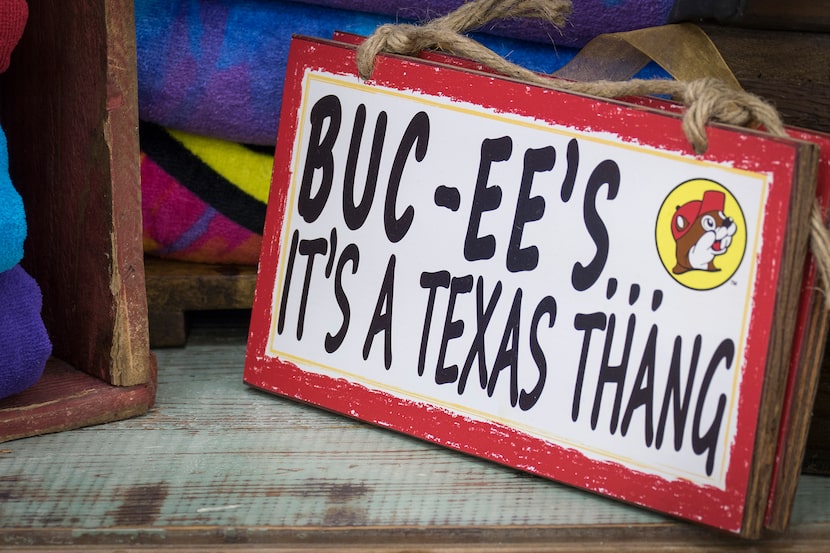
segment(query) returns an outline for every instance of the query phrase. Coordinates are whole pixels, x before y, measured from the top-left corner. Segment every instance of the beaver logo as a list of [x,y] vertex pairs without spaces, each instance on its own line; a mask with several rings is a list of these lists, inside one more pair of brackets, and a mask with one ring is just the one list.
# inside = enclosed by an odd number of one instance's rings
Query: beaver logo
[[658,214],[655,232],[656,243],[661,263],[672,278],[685,287],[697,290],[708,290],[721,286],[733,276],[741,264],[746,247],[747,231],[744,215],[736,198],[723,185],[708,179],[693,179],[676,186],[665,199]]
[[672,220],[672,234],[676,244],[676,264],[672,270],[673,274],[682,274],[690,270],[721,271],[715,264],[716,257],[724,255],[727,251],[737,230],[737,226],[733,219],[725,215],[725,195],[722,191],[708,190],[703,195],[702,200],[694,200],[678,207]]

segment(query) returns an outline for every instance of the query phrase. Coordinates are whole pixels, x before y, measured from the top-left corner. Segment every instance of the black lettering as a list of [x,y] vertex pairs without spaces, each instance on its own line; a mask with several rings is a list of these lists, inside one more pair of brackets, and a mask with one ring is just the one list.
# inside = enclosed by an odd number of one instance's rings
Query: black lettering
[[538,332],[540,322],[543,315],[548,315],[548,328],[554,327],[557,311],[557,305],[555,299],[550,296],[546,296],[541,300],[536,309],[533,316],[530,329],[530,347],[531,355],[536,365],[539,372],[539,377],[535,386],[530,392],[522,389],[519,396],[519,408],[525,411],[530,409],[538,402],[545,385],[547,373],[547,362],[539,341]]
[[464,321],[460,319],[453,319],[453,314],[457,297],[460,294],[464,294],[468,293],[472,290],[473,280],[472,275],[467,275],[463,277],[454,277],[451,282],[447,309],[437,363],[436,369],[435,380],[436,384],[445,384],[457,381],[459,369],[457,365],[452,365],[448,367],[444,365],[449,341],[459,337],[463,334],[464,326]]
[[696,371],[700,355],[702,339],[698,334],[694,340],[691,358],[688,367],[685,391],[681,400],[681,362],[682,338],[677,336],[674,343],[671,363],[655,439],[655,446],[658,450],[662,446],[670,405],[672,408],[672,413],[674,432],[674,450],[679,452],[682,446],[686,423]]
[[295,230],[292,234],[292,238],[291,242],[286,270],[286,275],[281,297],[277,328],[278,334],[282,334],[284,329],[287,305],[295,260],[299,241],[299,231]]
[[483,278],[479,276],[476,285],[476,333],[474,337],[458,382],[458,394],[461,395],[464,391],[474,360],[478,358],[479,380],[482,389],[487,389],[488,371],[485,356],[485,333],[501,294],[502,286],[501,282],[497,281],[485,308],[484,303],[484,283]]
[[643,406],[646,445],[651,446],[654,434],[653,421],[653,403],[656,357],[657,325],[652,325],[646,344],[634,385],[623,418],[620,430],[623,437],[627,434],[634,411]]
[[584,379],[592,333],[595,330],[605,330],[607,322],[606,314],[600,312],[590,314],[578,313],[574,319],[574,329],[584,332],[581,352],[574,392],[572,407],[572,421],[577,422],[579,413]]
[[495,139],[485,139],[481,146],[481,158],[464,246],[464,257],[469,261],[489,259],[495,255],[496,238],[492,235],[477,236],[483,212],[495,210],[501,203],[502,194],[499,186],[488,186],[491,164],[509,159],[512,152],[512,139],[508,136]]
[[575,187],[576,176],[580,158],[579,153],[579,147],[576,139],[572,139],[568,143],[566,156],[567,166],[566,175],[561,190],[561,198],[564,202],[568,202],[571,198]]
[[575,290],[580,291],[587,290],[597,281],[605,266],[609,250],[609,235],[606,227],[596,208],[597,195],[601,187],[607,183],[608,191],[607,198],[611,200],[615,199],[619,189],[620,181],[620,174],[618,165],[613,160],[605,160],[596,167],[588,180],[583,207],[583,216],[586,227],[597,248],[597,252],[591,262],[586,266],[578,262],[574,264],[572,274],[572,284]]
[[488,396],[492,398],[501,370],[510,367],[510,396],[511,406],[516,407],[518,400],[518,364],[520,329],[520,321],[522,294],[522,289],[518,289],[515,294],[512,306],[505,327],[501,342],[487,388]]
[[429,291],[420,347],[418,366],[418,372],[419,376],[423,376],[425,368],[425,360],[433,313],[437,290],[437,288],[449,288],[450,284],[450,273],[447,271],[440,271],[436,272],[422,272],[420,279],[420,287],[430,290]]
[[636,320],[635,314],[630,315],[628,322],[622,357],[618,365],[613,365],[609,362],[612,344],[615,336],[615,315],[611,314],[608,320],[608,327],[606,331],[605,343],[591,418],[591,428],[596,429],[598,421],[604,388],[608,384],[616,385],[615,398],[610,421],[610,433],[614,434],[617,428],[621,406],[625,378],[627,371]]
[[706,475],[711,476],[714,466],[714,459],[717,447],[727,399],[725,394],[719,395],[715,414],[711,424],[704,435],[700,436],[700,428],[702,415],[705,411],[712,412],[703,408],[715,370],[723,363],[726,370],[730,370],[735,354],[735,346],[732,340],[727,339],[720,343],[712,357],[701,384],[693,421],[692,443],[693,451],[699,455],[708,451],[706,462]]
[[326,264],[325,272],[325,276],[327,279],[331,277],[331,274],[334,267],[334,262],[336,257],[338,241],[337,238],[337,232],[336,228],[332,228],[330,232],[329,243],[329,258]]
[[525,152],[524,161],[524,166],[509,245],[507,250],[506,265],[510,272],[532,271],[538,264],[539,253],[536,246],[521,247],[522,237],[525,224],[542,218],[545,210],[545,199],[541,196],[530,196],[535,173],[551,171],[555,163],[556,155],[555,149],[551,146],[539,149],[529,149]]
[[[318,100],[312,108],[310,114],[311,128],[308,147],[298,199],[298,211],[305,221],[309,223],[314,222],[321,214],[330,194],[332,184],[334,169],[333,147],[338,135],[342,118],[340,101],[335,95],[329,95]],[[316,195],[312,196],[312,185],[317,169],[322,170],[320,187]],[[325,136],[320,139],[325,121],[329,123]]]
[[396,243],[403,239],[410,227],[414,218],[414,209],[411,205],[406,208],[400,217],[396,217],[396,210],[397,196],[404,169],[411,150],[415,147],[415,160],[419,162],[423,160],[427,151],[430,129],[430,122],[426,112],[418,112],[411,120],[403,136],[392,165],[387,191],[384,214],[384,224],[387,237],[391,243]]
[[381,111],[378,116],[375,127],[365,185],[362,197],[359,203],[355,206],[354,192],[356,171],[366,117],[366,107],[361,103],[357,110],[346,165],[344,179],[343,208],[344,221],[349,229],[356,230],[364,224],[368,216],[374,197],[376,189],[387,124],[387,112]]
[[307,257],[306,270],[298,317],[297,336],[298,340],[302,339],[304,328],[304,322],[308,299],[311,278],[313,270],[314,258],[317,255],[324,255],[328,248],[326,239],[320,238],[310,240],[300,240],[299,247],[299,254]]
[[343,271],[347,262],[351,262],[352,269],[351,270],[352,275],[357,273],[359,261],[359,252],[358,247],[354,244],[348,244],[344,249],[338,261],[335,273],[334,287],[335,297],[342,314],[342,323],[336,334],[327,333],[324,342],[325,349],[328,353],[332,353],[338,349],[342,344],[345,338],[350,322],[350,306],[347,295],[345,294],[342,283],[342,277]]
[[396,258],[393,254],[389,260],[373,315],[363,347],[363,360],[368,360],[374,338],[379,332],[384,332],[384,363],[387,370],[391,369],[392,359],[392,320],[394,283]]

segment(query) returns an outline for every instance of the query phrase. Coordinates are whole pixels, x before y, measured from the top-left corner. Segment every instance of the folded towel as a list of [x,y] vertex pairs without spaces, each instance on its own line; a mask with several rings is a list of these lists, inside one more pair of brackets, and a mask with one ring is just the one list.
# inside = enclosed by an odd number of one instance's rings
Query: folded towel
[[28,17],[28,6],[26,0],[0,0],[0,73],[5,72],[8,68],[10,61],[10,56],[12,51],[17,44],[21,37]]
[[[521,18],[495,22],[484,27],[480,30],[502,36],[546,43],[552,42],[559,46],[580,47],[599,34],[626,31],[661,25],[669,23],[675,0],[574,0],[572,12],[565,27],[559,30],[552,24],[533,19]],[[421,22],[445,15],[470,0],[423,0],[416,2],[409,0],[297,0],[305,3],[385,15]]]
[[151,123],[141,122],[140,129],[143,231],[145,252],[157,256],[197,262],[218,263],[256,264],[259,255],[273,160],[273,147],[254,147],[167,129]]
[[37,382],[51,353],[52,347],[41,317],[42,298],[38,284],[17,264],[9,270],[0,273],[0,319],[0,399],[23,391]]
[[[141,119],[194,134],[243,143],[273,145],[276,139],[278,115],[291,35],[300,34],[318,37],[330,37],[335,30],[370,35],[379,24],[397,21],[391,17],[279,0],[135,0],[138,69],[139,113]],[[516,63],[537,71],[552,72],[571,60],[576,50],[476,33],[475,38]]]
[[19,263],[23,256],[23,246],[27,231],[25,215],[22,199],[12,184],[9,174],[8,151],[5,133],[0,127],[0,271],[5,271]]
[[[336,21],[331,9],[272,0],[137,0],[135,4],[140,115],[142,119],[196,134],[235,141],[274,145],[276,137],[276,123],[291,33],[318,35],[331,33]],[[387,19],[377,16],[359,14],[340,21],[347,24],[348,30],[365,33]]]

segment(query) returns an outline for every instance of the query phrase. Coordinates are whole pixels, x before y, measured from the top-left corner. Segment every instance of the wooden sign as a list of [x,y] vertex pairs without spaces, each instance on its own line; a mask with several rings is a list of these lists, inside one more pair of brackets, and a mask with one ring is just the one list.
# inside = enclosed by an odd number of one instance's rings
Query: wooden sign
[[354,49],[343,44],[295,37],[291,48],[244,379],[251,385],[597,493],[748,536],[757,535],[763,527],[796,319],[779,315],[797,307],[806,252],[809,212],[815,197],[816,148],[810,144],[737,129],[710,127],[707,155],[693,155],[675,114],[569,94],[411,58],[380,56],[371,81],[357,78]]
[[[807,256],[796,315],[796,331],[782,406],[774,464],[769,472],[771,482],[764,525],[768,530],[783,531],[788,526],[804,457],[813,404],[819,384],[828,326],[827,304],[822,293],[818,291],[819,282],[815,260],[811,254]],[[813,143],[819,147],[819,164],[817,172],[816,205],[825,225],[830,204],[830,135],[811,130],[789,127],[786,132],[793,138]],[[424,59],[458,67],[488,72],[493,71],[471,60],[426,49],[418,55]],[[674,113],[682,113],[683,105],[653,96],[625,97],[628,103]],[[366,38],[355,34],[337,31],[333,35],[333,40],[357,46]]]

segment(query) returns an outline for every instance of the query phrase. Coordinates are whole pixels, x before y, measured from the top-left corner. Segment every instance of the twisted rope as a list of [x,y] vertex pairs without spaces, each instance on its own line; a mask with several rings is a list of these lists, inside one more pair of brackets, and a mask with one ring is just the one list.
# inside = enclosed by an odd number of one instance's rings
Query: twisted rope
[[544,87],[607,98],[654,94],[670,95],[681,100],[688,107],[683,119],[683,130],[696,153],[703,153],[708,148],[705,125],[711,120],[748,127],[764,126],[773,134],[784,135],[783,124],[775,108],[759,97],[743,91],[731,89],[719,81],[709,78],[686,82],[657,79],[647,80],[577,82],[551,79],[508,61],[495,52],[463,34],[493,21],[518,17],[543,19],[561,28],[571,11],[571,0],[475,0],[460,6],[457,10],[423,25],[389,24],[381,26],[357,48],[358,71],[361,77],[368,80],[373,72],[376,55],[383,53],[413,55],[427,48],[438,49],[476,61],[506,76]]
[[[371,78],[377,54],[384,53],[414,55],[425,49],[437,49],[476,61],[506,76],[544,87],[606,98],[648,95],[671,95],[686,106],[682,121],[683,131],[695,152],[702,155],[708,148],[706,125],[712,121],[750,128],[764,127],[771,135],[787,137],[781,117],[773,106],[758,96],[732,88],[717,79],[705,78],[690,81],[646,80],[573,82],[541,75],[511,62],[464,34],[493,21],[520,17],[541,19],[562,28],[571,12],[571,0],[471,0],[445,16],[420,25],[382,25],[357,48],[358,74],[365,79]],[[822,279],[826,308],[830,310],[830,232],[824,223],[820,207],[816,203],[811,214],[811,247]]]

